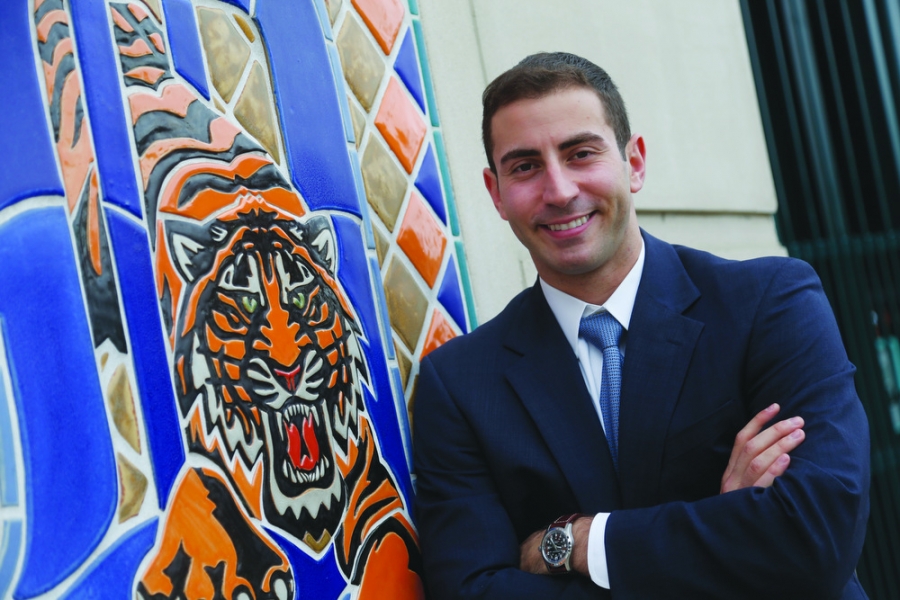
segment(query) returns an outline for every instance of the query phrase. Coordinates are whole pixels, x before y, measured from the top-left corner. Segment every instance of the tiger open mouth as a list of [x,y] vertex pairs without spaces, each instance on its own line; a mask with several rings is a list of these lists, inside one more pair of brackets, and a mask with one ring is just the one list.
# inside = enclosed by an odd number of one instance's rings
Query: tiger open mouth
[[323,445],[327,446],[327,433],[322,424],[324,420],[315,406],[302,402],[293,402],[278,412],[278,424],[277,428],[283,452],[277,453],[282,457],[280,470],[286,483],[301,485],[317,482],[324,477],[330,465],[328,457],[323,455],[322,450]]

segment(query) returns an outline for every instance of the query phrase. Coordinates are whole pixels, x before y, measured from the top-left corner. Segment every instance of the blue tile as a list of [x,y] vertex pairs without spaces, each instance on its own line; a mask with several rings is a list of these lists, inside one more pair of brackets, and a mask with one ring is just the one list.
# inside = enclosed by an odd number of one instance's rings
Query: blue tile
[[163,0],[163,7],[167,29],[170,51],[175,70],[191,84],[206,100],[210,98],[207,83],[205,64],[203,58],[194,8],[190,0]]
[[379,441],[381,456],[390,466],[390,470],[394,475],[399,488],[399,492],[405,497],[407,506],[412,506],[413,491],[410,473],[396,408],[396,401],[393,396],[393,389],[386,366],[382,365],[384,369],[378,373],[377,384],[374,388],[378,395],[378,401],[374,402],[369,389],[365,388],[365,394],[370,415]]
[[[66,211],[61,207],[46,207],[23,212],[0,226],[0,314],[5,322],[5,346],[13,388],[22,447],[24,480],[28,482],[26,513],[28,536],[16,597],[32,597],[50,590],[74,572],[96,548],[115,515],[118,485],[112,444]],[[48,297],[53,299],[53,310],[45,310]]]
[[422,110],[426,113],[425,98],[419,68],[418,60],[413,40],[413,31],[409,27],[399,50],[395,61],[394,68]]
[[418,5],[416,0],[409,0],[409,5],[410,11],[412,15],[418,15],[419,13]]
[[365,192],[362,178],[358,152],[354,148],[349,151],[353,172],[355,186],[358,198],[360,199],[360,205],[364,207],[362,213],[365,229],[365,235],[366,247],[370,249],[375,249],[375,242],[370,215],[367,204],[365,201]]
[[335,215],[332,219],[336,237],[338,256],[337,276],[356,314],[358,323],[366,339],[381,339],[377,323],[376,310],[371,293],[371,284],[365,258],[366,254],[358,221],[350,217]]
[[451,258],[448,262],[440,288],[437,296],[438,300],[464,332],[468,332],[468,327],[463,299],[456,265],[456,261]]
[[256,4],[257,21],[269,54],[288,162],[293,182],[312,210],[333,209],[361,216],[360,208],[355,192],[342,116],[330,61],[315,9],[312,3],[293,0],[269,0]]
[[333,40],[333,34],[330,20],[327,9],[324,4],[323,0],[314,0],[315,7],[318,14],[324,37],[329,40]]
[[1,2],[0,7],[0,56],[4,57],[0,75],[0,88],[3,92],[3,108],[0,113],[0,142],[3,148],[16,149],[5,153],[0,163],[0,210],[23,199],[41,195],[65,195],[59,178],[53,142],[45,114],[43,97],[32,52],[31,21],[27,2]]
[[2,534],[0,538],[0,574],[0,598],[11,598],[10,590],[18,561],[22,549],[23,527],[21,520],[10,520],[0,523]]
[[415,183],[416,186],[434,210],[443,223],[447,225],[447,215],[438,167],[433,146],[429,144],[428,148],[420,167]]
[[290,564],[296,588],[293,597],[297,599],[317,598],[334,598],[343,600],[349,596],[342,594],[348,586],[339,568],[332,552],[325,552],[322,557],[318,559],[309,555],[298,547],[295,541],[283,537],[277,530],[266,528],[265,530],[285,553]]
[[67,600],[118,598],[129,598],[134,596],[134,577],[144,557],[153,547],[157,531],[158,519],[154,518],[120,538],[115,545],[103,553],[75,583],[63,597]]
[[108,27],[97,25],[109,22],[109,9],[104,2],[82,2],[71,3],[74,29],[78,32],[76,40],[85,90],[84,95],[89,113],[102,191],[104,199],[140,218],[142,214],[141,197],[137,185],[138,178],[135,174],[131,142],[130,119],[126,117],[122,96],[115,45]]
[[[14,399],[7,397],[6,390],[7,385],[11,386],[10,374],[4,369],[0,369],[0,506],[13,507],[19,505],[18,472],[16,459],[17,455],[18,439],[14,441],[11,414],[15,409]],[[3,355],[0,359],[0,364],[6,363],[6,336],[4,319],[0,315],[0,351]],[[5,597],[0,591],[0,598]]]
[[338,242],[338,277],[359,319],[364,339],[362,345],[368,365],[371,385],[364,388],[367,409],[379,440],[383,459],[390,465],[403,494],[409,499],[412,487],[401,438],[384,350],[385,344],[376,318],[372,291],[374,287],[365,260],[365,250],[359,222],[349,217],[336,215],[332,217]]
[[376,257],[372,257],[368,260],[372,279],[376,284],[375,290],[376,300],[379,310],[381,319],[382,335],[387,352],[388,357],[391,361],[395,359],[395,350],[392,337],[391,328],[387,306],[383,288],[381,284],[380,271]]
[[124,311],[130,336],[137,385],[149,440],[150,453],[153,462],[159,506],[163,508],[185,457],[180,425],[156,293],[155,281],[146,231],[129,218],[114,210],[106,209],[110,237],[120,283]]
[[355,134],[349,108],[348,99],[339,57],[336,46],[329,44],[328,50],[333,76],[337,86],[338,96],[338,103],[340,110],[344,128],[345,135],[348,142],[355,143]]
[[410,425],[409,424],[408,412],[399,368],[395,366],[391,368],[391,376],[394,387],[394,394],[396,405],[397,416],[399,423],[403,445],[407,460],[407,469],[411,472],[413,468]]
[[227,3],[238,7],[242,9],[247,13],[249,13],[251,0],[222,0]]

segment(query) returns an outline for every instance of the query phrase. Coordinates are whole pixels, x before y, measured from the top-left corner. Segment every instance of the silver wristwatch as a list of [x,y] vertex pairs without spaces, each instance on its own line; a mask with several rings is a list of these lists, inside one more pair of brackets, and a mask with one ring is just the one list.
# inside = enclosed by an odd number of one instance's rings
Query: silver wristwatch
[[541,553],[550,574],[564,574],[571,571],[570,561],[574,546],[574,537],[572,531],[572,526],[575,521],[584,515],[576,513],[577,514],[564,515],[560,517],[549,526],[541,541]]

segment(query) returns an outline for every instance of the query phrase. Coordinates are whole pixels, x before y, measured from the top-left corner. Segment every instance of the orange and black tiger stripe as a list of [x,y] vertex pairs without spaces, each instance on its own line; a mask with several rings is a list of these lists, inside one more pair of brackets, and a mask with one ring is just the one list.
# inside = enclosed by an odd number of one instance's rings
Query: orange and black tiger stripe
[[72,230],[75,238],[95,347],[109,339],[121,353],[126,351],[125,334],[118,301],[116,280],[112,267],[105,222],[101,209],[101,198],[92,138],[84,103],[79,72],[70,25],[70,11],[64,0],[35,0],[34,19],[36,37],[47,93],[47,104],[60,166],[67,208],[72,220]]
[[[130,92],[128,96],[148,222],[171,215],[186,217],[201,222],[233,205],[243,196],[250,194],[264,198],[270,205],[282,208],[296,218],[307,212],[301,200],[262,146],[238,127],[204,103],[193,89],[173,76],[161,29],[147,9],[138,3],[112,3],[110,9],[123,75]],[[160,248],[157,254],[158,287],[171,344],[175,342],[173,324],[182,285],[168,264],[166,248]],[[151,243],[155,246],[163,228],[150,226]]]

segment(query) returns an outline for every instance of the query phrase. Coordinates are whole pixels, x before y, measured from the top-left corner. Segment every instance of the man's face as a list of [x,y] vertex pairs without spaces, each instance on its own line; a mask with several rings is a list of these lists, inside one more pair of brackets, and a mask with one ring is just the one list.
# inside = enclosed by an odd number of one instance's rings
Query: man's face
[[555,287],[568,291],[571,283],[595,274],[615,278],[617,273],[627,274],[640,250],[640,236],[631,195],[642,188],[644,173],[644,140],[636,134],[628,143],[624,160],[617,146],[613,130],[607,123],[603,106],[597,94],[589,88],[572,87],[535,99],[524,99],[502,107],[492,118],[493,156],[498,173],[484,170],[485,184],[501,217],[508,221],[515,234],[528,250],[541,277]]

